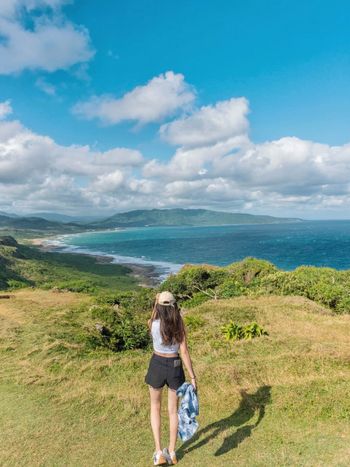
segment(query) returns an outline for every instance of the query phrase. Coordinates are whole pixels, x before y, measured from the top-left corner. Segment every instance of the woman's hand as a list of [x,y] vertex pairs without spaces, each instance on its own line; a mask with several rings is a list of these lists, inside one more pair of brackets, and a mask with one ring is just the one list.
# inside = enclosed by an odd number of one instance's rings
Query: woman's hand
[[191,378],[191,383],[193,386],[195,391],[197,392],[197,385],[196,378]]

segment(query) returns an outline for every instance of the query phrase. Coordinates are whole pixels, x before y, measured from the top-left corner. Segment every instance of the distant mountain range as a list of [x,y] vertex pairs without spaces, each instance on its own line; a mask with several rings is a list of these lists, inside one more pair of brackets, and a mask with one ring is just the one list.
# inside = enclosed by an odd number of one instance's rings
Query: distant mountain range
[[107,228],[128,227],[163,226],[195,226],[226,225],[233,224],[290,223],[301,222],[304,220],[297,218],[282,218],[264,215],[255,215],[240,213],[233,213],[207,210],[203,209],[153,209],[149,210],[137,210],[116,214],[108,218],[87,223],[75,222],[68,222],[69,216],[58,214],[45,213],[48,218],[50,214],[53,219],[62,219],[61,221],[44,218],[36,216],[31,217],[5,214],[5,215],[0,214],[0,229],[9,229],[30,230],[56,233],[72,232],[76,232],[88,230],[102,230]]
[[75,216],[58,213],[46,212],[37,212],[30,215],[26,215],[22,217],[39,217],[50,221],[66,223],[84,223],[84,224],[101,220],[102,220],[107,216],[78,216],[80,215]]
[[116,214],[104,220],[92,223],[90,223],[90,227],[100,228],[127,227],[158,226],[202,226],[217,225],[240,224],[281,223],[302,222],[302,219],[294,218],[281,218],[264,215],[255,215],[240,213],[233,213],[207,210],[203,209],[153,209],[149,210],[137,210]]
[[7,215],[0,215],[0,229],[8,229],[29,230],[42,231],[61,232],[74,231],[79,229],[82,230],[81,226],[77,224],[71,223],[64,223],[51,221],[38,217],[11,217]]

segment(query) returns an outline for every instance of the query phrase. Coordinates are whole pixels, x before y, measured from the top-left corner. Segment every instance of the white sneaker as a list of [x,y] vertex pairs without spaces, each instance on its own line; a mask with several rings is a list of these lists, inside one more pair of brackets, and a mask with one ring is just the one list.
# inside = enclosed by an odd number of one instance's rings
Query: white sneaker
[[159,466],[157,465],[162,465],[166,464],[167,461],[165,457],[164,456],[162,451],[155,451],[153,454],[153,461],[154,465]]
[[169,465],[177,464],[177,460],[175,451],[173,451],[169,452],[168,448],[164,448],[163,450],[163,454],[167,461]]

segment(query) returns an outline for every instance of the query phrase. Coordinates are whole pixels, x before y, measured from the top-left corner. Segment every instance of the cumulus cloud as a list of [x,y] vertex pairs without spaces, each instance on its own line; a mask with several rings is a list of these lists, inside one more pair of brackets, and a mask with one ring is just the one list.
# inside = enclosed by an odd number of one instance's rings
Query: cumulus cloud
[[0,102],[0,120],[4,119],[5,118],[12,113],[12,109],[11,104],[9,100],[2,102]]
[[[286,137],[258,144],[251,141],[247,134],[247,124],[234,132],[218,131],[210,143],[197,140],[198,146],[188,144],[178,147],[167,162],[144,158],[140,151],[130,148],[113,148],[107,151],[97,151],[86,145],[59,145],[50,137],[32,132],[17,120],[0,120],[0,209],[26,212],[36,210],[57,210],[74,213],[85,211],[97,213],[155,207],[203,207],[239,211],[305,216],[306,209],[315,216],[323,211],[344,213],[350,201],[350,144],[331,146],[293,137]],[[208,117],[210,126],[212,119],[211,112]],[[193,117],[202,110],[192,112]]]
[[1,0],[0,7],[0,15],[8,18],[12,18],[19,14],[24,10],[31,11],[40,8],[47,8],[55,9],[59,7],[63,4],[69,2],[69,0]]
[[20,211],[42,209],[62,210],[76,212],[82,209],[89,210],[93,207],[101,207],[106,206],[106,200],[111,194],[115,197],[119,196],[118,190],[122,189],[122,181],[126,178],[143,163],[143,156],[139,151],[127,148],[114,148],[104,152],[93,150],[88,146],[75,145],[65,146],[57,144],[52,138],[32,132],[17,121],[0,121],[0,196],[1,204]]
[[187,147],[199,146],[211,144],[237,136],[245,134],[249,128],[247,117],[246,118],[249,109],[247,99],[241,97],[219,102],[214,105],[204,106],[192,114],[161,126],[160,131],[161,137],[166,141],[174,145],[179,145]]
[[87,119],[92,119],[96,118],[107,124],[117,124],[126,120],[136,121],[142,124],[161,121],[166,117],[173,114],[180,109],[185,108],[191,104],[195,97],[194,91],[185,81],[183,75],[169,71],[165,73],[153,78],[146,84],[142,86],[138,86],[120,98],[116,98],[112,96],[94,96],[90,100],[76,104],[72,109],[75,114]]
[[172,180],[180,177],[182,179],[193,179],[207,174],[212,171],[212,167],[220,161],[224,156],[232,151],[240,149],[249,145],[250,143],[246,135],[229,138],[230,139],[223,141],[219,141],[211,146],[189,147],[190,148],[182,147],[177,149],[174,155],[166,164],[154,159],[146,163],[142,171],[146,177],[161,177],[167,180]]
[[[2,39],[0,46],[0,74],[8,75],[21,72],[26,69],[35,70],[43,70],[50,72],[71,67],[72,65],[90,60],[94,53],[91,47],[88,31],[84,27],[76,25],[68,21],[61,12],[60,8],[65,2],[61,0],[2,0],[0,7],[0,35]],[[27,27],[28,15],[33,25],[31,28]],[[36,14],[32,15],[34,9]]]

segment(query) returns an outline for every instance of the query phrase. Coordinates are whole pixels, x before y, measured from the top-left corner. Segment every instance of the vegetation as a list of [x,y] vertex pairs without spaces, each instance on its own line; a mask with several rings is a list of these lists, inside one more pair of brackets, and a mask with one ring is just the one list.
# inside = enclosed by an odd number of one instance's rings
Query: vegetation
[[255,337],[259,337],[265,335],[269,334],[260,326],[255,322],[246,325],[242,325],[235,323],[231,320],[228,324],[222,326],[222,330],[227,340],[251,339]]
[[[350,439],[350,385],[349,348],[350,316],[336,314],[304,297],[276,296],[257,297],[243,296],[225,300],[209,300],[201,305],[184,311],[185,319],[189,324],[188,339],[192,358],[198,379],[200,403],[199,430],[193,438],[184,443],[178,441],[177,450],[180,463],[193,466],[232,465],[258,466],[305,465],[344,466],[348,464]],[[0,464],[12,466],[37,465],[83,465],[125,466],[132,462],[132,466],[143,467],[152,463],[153,442],[149,418],[149,392],[144,380],[151,352],[146,348],[114,352],[105,347],[93,347],[89,339],[91,329],[99,318],[92,317],[95,306],[103,307],[108,294],[98,304],[95,296],[79,293],[24,288],[10,293],[12,298],[0,301],[0,398],[1,422]],[[256,339],[236,341],[235,345],[223,339],[221,326],[230,321],[244,325],[257,321],[269,334]],[[163,446],[168,440],[166,389],[162,406],[162,422]],[[145,326],[146,313],[140,319]]]
[[338,313],[350,313],[350,270],[342,271],[331,268],[307,266],[301,266],[292,271],[281,271],[268,261],[248,257],[241,261],[222,268],[205,265],[195,266],[186,265],[178,274],[169,277],[160,287],[164,290],[169,289],[188,307],[195,306],[212,298],[217,299],[222,299],[245,295],[250,296],[273,295],[290,295],[303,296],[328,307]]
[[55,221],[51,221],[38,217],[12,217],[5,215],[0,214],[0,229],[12,229],[27,230],[37,232],[53,233],[72,232],[76,232],[84,230],[81,226],[73,222],[69,223],[64,223]]
[[100,320],[95,326],[95,330],[88,337],[91,346],[96,347],[100,346],[109,348],[114,351],[119,351],[133,349],[145,348],[149,347],[151,343],[150,336],[144,321],[139,314],[135,313],[130,310],[120,309],[114,306],[113,310],[110,306],[98,307],[92,307],[92,318]]
[[0,289],[15,289],[23,287],[34,286],[46,289],[64,290],[97,294],[114,290],[128,290],[137,288],[137,280],[130,275],[131,270],[121,265],[97,262],[93,256],[64,253],[42,252],[36,248],[21,244],[11,237],[0,237]]
[[[225,267],[187,265],[176,275],[170,276],[158,289],[171,289],[180,301],[188,333],[188,343],[198,379],[200,399],[199,431],[187,442],[178,444],[178,457],[188,465],[272,465],[316,465],[339,466],[348,464],[350,439],[350,381],[349,354],[350,310],[349,296],[350,271],[304,266],[289,272],[281,271],[268,261],[247,258]],[[1,237],[0,242],[0,289],[7,291],[0,303],[0,390],[1,430],[0,465],[127,465],[131,459],[134,466],[151,465],[153,442],[149,421],[149,392],[144,380],[151,352],[151,343],[147,325],[156,290],[138,287],[127,268],[113,264],[96,262],[95,258],[83,255],[44,252],[17,242],[13,237]],[[168,433],[167,406],[162,404],[163,435]]]

